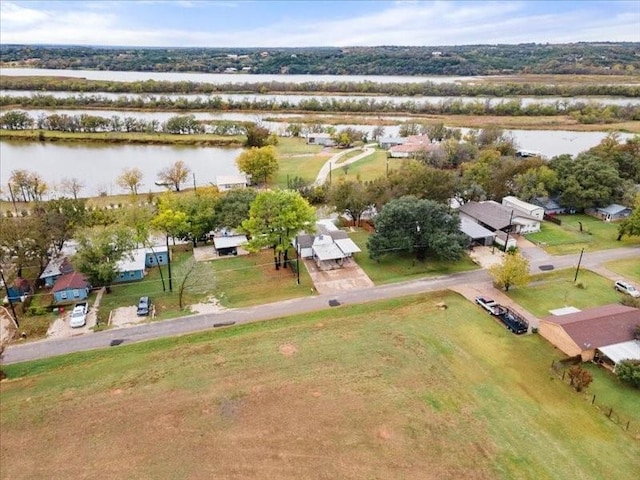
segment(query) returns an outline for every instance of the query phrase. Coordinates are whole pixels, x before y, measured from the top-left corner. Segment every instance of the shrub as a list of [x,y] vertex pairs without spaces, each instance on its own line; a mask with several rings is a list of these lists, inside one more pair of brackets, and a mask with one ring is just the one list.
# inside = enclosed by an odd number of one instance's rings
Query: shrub
[[616,374],[620,380],[633,386],[636,388],[640,389],[640,360],[624,360],[618,363],[615,370]]
[[576,288],[580,289],[584,289],[586,288],[584,284],[585,283],[579,282],[575,284]]
[[36,316],[45,315],[48,313],[48,309],[45,307],[34,305],[35,306],[30,306],[27,310],[26,314],[30,316]]
[[627,306],[638,308],[640,308],[640,298],[635,298],[628,296],[624,296],[621,301],[621,304]]
[[579,365],[569,368],[570,385],[574,387],[577,392],[580,392],[588,387],[591,383],[593,379],[592,375],[589,371],[585,370]]

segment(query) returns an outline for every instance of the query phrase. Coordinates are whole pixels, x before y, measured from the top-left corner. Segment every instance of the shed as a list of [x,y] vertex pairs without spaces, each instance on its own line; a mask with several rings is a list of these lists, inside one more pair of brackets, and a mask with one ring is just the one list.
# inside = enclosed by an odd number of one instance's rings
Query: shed
[[222,236],[214,237],[213,241],[216,252],[219,256],[234,255],[238,255],[238,247],[248,242],[247,236],[243,235],[231,235],[227,236]]
[[380,137],[378,141],[380,148],[387,150],[392,147],[406,143],[406,137]]
[[596,350],[602,347],[632,340],[634,327],[640,322],[640,309],[618,304],[612,304],[558,316],[550,316],[540,319],[539,326],[539,332],[542,336],[568,356],[575,356],[580,355],[584,361],[593,360]]
[[616,204],[612,204],[604,208],[597,208],[596,213],[603,221],[607,222],[621,220],[626,218],[631,215],[632,209],[628,207],[622,205]]
[[301,234],[296,236],[294,240],[293,245],[299,253],[301,258],[312,258],[313,254],[312,245],[313,247],[314,236],[309,234]]
[[248,183],[247,177],[243,175],[229,175],[225,176],[215,176],[215,184],[219,191],[223,192],[235,189],[242,189],[247,187]]
[[169,254],[166,245],[157,245],[157,246],[145,248],[145,267],[149,268],[160,265],[166,265],[168,262],[168,256]]
[[539,206],[543,208],[545,215],[555,215],[564,214],[567,210],[559,204],[556,199],[547,197],[537,197],[531,202],[534,204]]
[[68,303],[83,300],[88,297],[90,286],[88,281],[84,275],[78,272],[72,272],[63,275],[58,278],[54,284],[51,291],[54,298],[54,303]]
[[535,218],[539,220],[543,220],[544,214],[544,208],[540,207],[540,206],[523,201],[514,196],[507,196],[502,199],[502,205],[508,207],[512,208],[531,217]]
[[325,146],[334,146],[335,142],[330,134],[326,133],[311,133],[306,136],[307,144],[315,144]]
[[31,283],[26,279],[22,277],[17,277],[13,282],[7,289],[7,296],[10,301],[15,302],[19,302],[23,301],[24,297],[32,293],[33,292]]

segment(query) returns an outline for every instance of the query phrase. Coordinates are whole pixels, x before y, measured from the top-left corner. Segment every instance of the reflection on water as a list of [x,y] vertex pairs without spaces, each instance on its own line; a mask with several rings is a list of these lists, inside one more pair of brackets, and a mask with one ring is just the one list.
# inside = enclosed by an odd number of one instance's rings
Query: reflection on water
[[[216,175],[233,175],[239,173],[234,161],[243,150],[219,148],[146,145],[121,145],[70,143],[66,144],[27,142],[16,142],[0,141],[0,177],[5,185],[13,169],[23,169],[38,172],[50,186],[56,186],[63,178],[78,178],[85,186],[81,195],[95,195],[102,191],[112,194],[125,193],[117,185],[116,180],[124,169],[136,167],[143,172],[143,183],[140,192],[163,190],[154,184],[159,171],[171,165],[178,160],[184,161],[192,171],[197,185],[207,185],[215,180]],[[193,176],[186,181],[188,186],[193,185]]]

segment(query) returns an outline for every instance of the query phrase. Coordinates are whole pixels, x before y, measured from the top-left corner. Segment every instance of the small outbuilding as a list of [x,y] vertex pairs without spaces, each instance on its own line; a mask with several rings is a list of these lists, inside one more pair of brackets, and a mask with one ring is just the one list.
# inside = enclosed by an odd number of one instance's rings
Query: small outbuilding
[[631,215],[632,209],[628,207],[622,205],[616,204],[612,204],[604,208],[597,208],[595,211],[597,216],[606,222],[622,220],[626,218]]
[[215,184],[220,192],[225,192],[230,190],[247,188],[248,184],[247,176],[241,175],[227,175],[225,176],[217,176],[215,179]]
[[324,146],[328,147],[335,146],[336,142],[335,142],[330,134],[326,133],[309,133],[306,138],[307,144],[315,144]]
[[228,235],[226,236],[218,236],[213,238],[214,247],[218,256],[237,255],[238,253],[238,248],[242,245],[247,243],[249,241],[245,235]]

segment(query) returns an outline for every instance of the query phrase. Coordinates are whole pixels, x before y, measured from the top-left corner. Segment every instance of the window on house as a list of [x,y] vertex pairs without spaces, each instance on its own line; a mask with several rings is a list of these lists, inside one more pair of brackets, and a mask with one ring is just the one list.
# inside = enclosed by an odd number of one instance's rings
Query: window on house
[[63,299],[67,299],[67,293],[66,291],[62,291],[60,294],[60,298]]
[[160,262],[164,261],[163,258],[163,256],[159,255],[158,258],[158,262]]
[[78,298],[80,296],[79,291],[78,289],[74,289],[73,292],[73,294],[74,298]]
[[130,271],[130,276],[131,278],[135,278],[136,274],[136,272],[132,271],[131,273]]

